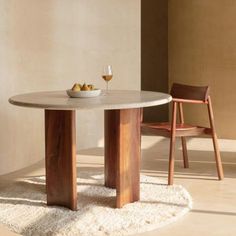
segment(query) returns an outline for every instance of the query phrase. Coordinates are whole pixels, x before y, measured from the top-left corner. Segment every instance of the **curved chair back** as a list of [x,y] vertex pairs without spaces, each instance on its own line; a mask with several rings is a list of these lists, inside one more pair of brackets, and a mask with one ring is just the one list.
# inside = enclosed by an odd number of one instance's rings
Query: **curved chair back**
[[193,86],[176,83],[173,83],[170,93],[174,100],[190,100],[185,102],[200,102],[206,103],[208,99],[209,93],[209,86]]

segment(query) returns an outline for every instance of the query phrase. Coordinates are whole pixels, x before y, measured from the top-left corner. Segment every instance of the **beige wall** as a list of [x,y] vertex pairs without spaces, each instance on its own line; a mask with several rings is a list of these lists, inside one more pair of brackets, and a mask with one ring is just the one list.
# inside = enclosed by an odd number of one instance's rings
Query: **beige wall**
[[[0,174],[2,174],[22,168],[44,158],[44,136],[43,111],[39,110],[22,108],[10,105],[7,101],[10,95],[34,91],[67,89],[76,81],[93,83],[98,87],[105,88],[105,83],[100,78],[103,64],[113,64],[114,78],[110,83],[111,89],[140,89],[140,0],[50,0],[46,1],[32,0],[0,0],[0,83],[0,123],[1,127],[0,138]],[[98,145],[103,137],[103,112],[89,112],[77,112],[79,122],[77,131],[78,139],[78,148],[84,148]]]
[[[141,86],[142,90],[156,91],[161,92],[168,92],[168,0],[142,0],[141,3],[141,70]],[[159,106],[147,108],[144,109],[144,120],[149,122],[156,121],[166,121],[168,118],[168,105]]]
[[[169,0],[169,82],[179,82],[196,85],[210,85],[217,129],[220,137],[229,138],[236,138],[236,91],[235,93],[236,84],[236,0]],[[186,110],[188,120],[195,121],[200,120],[201,125],[207,122],[207,117],[201,113],[206,110],[194,107],[190,110],[189,106]]]

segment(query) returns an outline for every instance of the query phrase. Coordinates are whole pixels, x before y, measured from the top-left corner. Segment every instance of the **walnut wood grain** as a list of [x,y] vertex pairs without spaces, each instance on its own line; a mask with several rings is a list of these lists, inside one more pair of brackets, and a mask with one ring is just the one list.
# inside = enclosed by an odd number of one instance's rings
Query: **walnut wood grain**
[[117,161],[119,154],[119,126],[118,128],[119,120],[119,110],[109,110],[104,112],[104,125],[105,133],[104,137],[105,149],[105,159],[104,163],[105,173],[105,186],[111,188],[116,188],[116,181],[117,165]]
[[173,83],[170,93],[172,97],[178,99],[195,100],[195,102],[198,101],[203,101],[203,102],[207,101],[209,92],[209,86],[193,86],[176,83]]
[[[184,168],[189,168],[189,164],[187,150],[187,146],[186,137],[182,136],[181,135],[182,150],[183,154]],[[181,124],[183,125],[184,123],[183,106],[182,103],[178,103],[179,115],[179,119]]]
[[176,127],[177,113],[177,103],[173,101],[172,114],[171,128],[170,143],[169,161],[168,182],[168,185],[172,185],[173,184],[174,168],[175,150],[176,131]]
[[45,110],[45,127],[46,159],[46,180],[47,202],[48,205],[58,205],[67,207],[73,210],[77,210],[77,200],[76,177],[76,146],[75,123],[75,111],[53,110]]
[[140,124],[141,114],[140,109],[124,109],[120,110],[109,110],[105,111],[105,185],[112,188],[116,187],[117,196],[116,197],[116,207],[120,208],[128,203],[134,202],[139,200],[140,196],[140,157],[141,149],[140,145],[141,141],[140,132]]
[[[163,122],[159,123],[144,123],[141,125],[142,133],[142,134],[149,135],[156,135],[166,137],[170,137],[171,135],[171,123],[167,122]],[[186,137],[197,136],[207,134],[211,134],[211,129],[206,127],[197,126],[186,124],[178,124],[180,123],[176,124],[176,131],[175,136],[178,137]]]
[[208,100],[208,111],[210,124],[212,131],[212,138],[213,144],[215,155],[216,164],[218,176],[219,180],[223,180],[224,179],[224,175],[223,170],[221,158],[219,149],[217,136],[215,126],[213,111],[212,106],[211,99],[209,95]]

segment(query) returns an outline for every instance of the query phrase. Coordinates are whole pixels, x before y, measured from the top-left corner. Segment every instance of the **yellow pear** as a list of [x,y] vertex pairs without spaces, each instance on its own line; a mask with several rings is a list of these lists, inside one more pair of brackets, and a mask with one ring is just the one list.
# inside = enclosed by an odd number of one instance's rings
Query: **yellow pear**
[[72,88],[72,91],[80,91],[81,90],[79,84],[75,83]]
[[84,83],[81,89],[83,91],[89,91],[91,89],[85,84],[87,83]]
[[90,90],[94,90],[94,85],[90,84],[88,86]]

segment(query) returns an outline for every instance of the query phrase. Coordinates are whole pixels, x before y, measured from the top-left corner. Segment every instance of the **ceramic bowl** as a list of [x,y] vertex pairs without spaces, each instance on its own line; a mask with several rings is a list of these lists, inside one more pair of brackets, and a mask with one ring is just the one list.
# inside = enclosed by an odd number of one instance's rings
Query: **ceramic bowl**
[[66,91],[68,96],[72,98],[86,98],[99,96],[101,94],[101,90],[100,89],[96,89],[87,91],[74,91],[70,89]]

